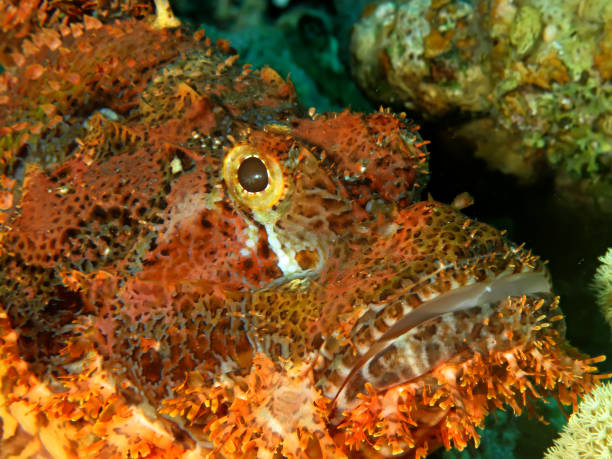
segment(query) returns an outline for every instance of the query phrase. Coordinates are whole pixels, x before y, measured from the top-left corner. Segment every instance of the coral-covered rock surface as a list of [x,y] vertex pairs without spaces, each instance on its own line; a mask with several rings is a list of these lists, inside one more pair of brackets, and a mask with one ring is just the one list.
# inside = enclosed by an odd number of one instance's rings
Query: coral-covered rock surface
[[352,65],[356,80],[372,99],[381,103],[402,106],[425,117],[448,117],[452,119],[447,135],[467,138],[474,143],[477,156],[485,159],[492,167],[518,176],[525,181],[537,179],[548,169],[554,169],[558,188],[575,199],[612,211],[612,87],[610,83],[612,40],[612,4],[606,1],[552,0],[438,1],[437,0],[382,2],[375,8],[368,8],[354,29],[352,40]]
[[34,27],[0,78],[0,207],[0,456],[71,457],[199,457],[211,452],[216,457],[336,457],[405,454],[418,458],[441,446],[460,449],[480,437],[476,430],[490,411],[509,406],[518,414],[543,395],[551,392],[563,404],[572,404],[598,380],[592,360],[572,348],[564,339],[564,322],[543,261],[490,226],[467,218],[452,206],[418,199],[428,172],[425,144],[405,116],[383,111],[367,115],[349,112],[318,114],[300,107],[292,84],[268,67],[256,72],[240,64],[226,41],[213,43],[200,32],[159,27],[160,22],[100,15],[80,18],[59,14],[53,22]]

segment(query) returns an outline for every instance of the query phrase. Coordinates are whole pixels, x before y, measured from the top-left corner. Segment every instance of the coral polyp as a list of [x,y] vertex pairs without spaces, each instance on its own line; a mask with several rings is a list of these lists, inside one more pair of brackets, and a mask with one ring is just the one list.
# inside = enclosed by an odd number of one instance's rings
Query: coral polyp
[[610,433],[612,406],[612,384],[605,383],[598,386],[580,402],[578,411],[572,415],[568,423],[564,428],[562,434],[555,442],[554,446],[548,449],[545,455],[545,459],[563,459],[571,457],[577,458],[596,457],[608,457],[612,448],[612,437]]
[[596,299],[601,312],[610,326],[612,328],[612,249],[608,249],[606,253],[599,258],[600,264],[596,271],[592,285],[596,295]]

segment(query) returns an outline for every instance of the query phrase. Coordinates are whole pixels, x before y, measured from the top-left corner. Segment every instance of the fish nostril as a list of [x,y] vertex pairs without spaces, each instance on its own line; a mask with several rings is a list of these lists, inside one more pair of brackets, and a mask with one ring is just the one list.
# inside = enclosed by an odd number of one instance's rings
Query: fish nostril
[[296,254],[295,258],[301,269],[305,270],[315,268],[319,261],[319,257],[317,251],[313,250],[301,250]]

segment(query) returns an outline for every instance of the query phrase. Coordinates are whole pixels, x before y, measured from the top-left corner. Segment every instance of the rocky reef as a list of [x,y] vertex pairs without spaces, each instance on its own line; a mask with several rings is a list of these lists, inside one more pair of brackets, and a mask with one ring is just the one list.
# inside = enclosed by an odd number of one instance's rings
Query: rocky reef
[[358,83],[372,100],[415,112],[426,118],[449,125],[444,135],[468,139],[475,147],[475,154],[495,169],[517,176],[524,181],[538,180],[552,170],[557,188],[577,202],[612,211],[612,38],[612,4],[606,1],[552,0],[498,0],[491,2],[479,0],[416,0],[411,1],[383,2],[365,11],[362,18],[354,27],[351,45],[352,71]]

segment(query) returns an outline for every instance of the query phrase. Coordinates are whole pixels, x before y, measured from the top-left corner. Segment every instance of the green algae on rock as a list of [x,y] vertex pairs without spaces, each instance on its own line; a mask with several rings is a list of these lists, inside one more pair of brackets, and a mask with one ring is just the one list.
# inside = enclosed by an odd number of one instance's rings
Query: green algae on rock
[[493,167],[527,181],[537,179],[541,170],[552,168],[555,172],[558,187],[583,200],[584,196],[612,212],[612,43],[612,3],[601,0],[587,2],[576,0],[496,0],[488,3],[482,0],[458,1],[417,0],[382,3],[355,25],[352,40],[353,72],[359,85],[377,102],[402,106],[426,118],[436,118],[459,114],[466,120],[451,128],[451,134],[471,139],[476,145],[476,155],[485,159]]

